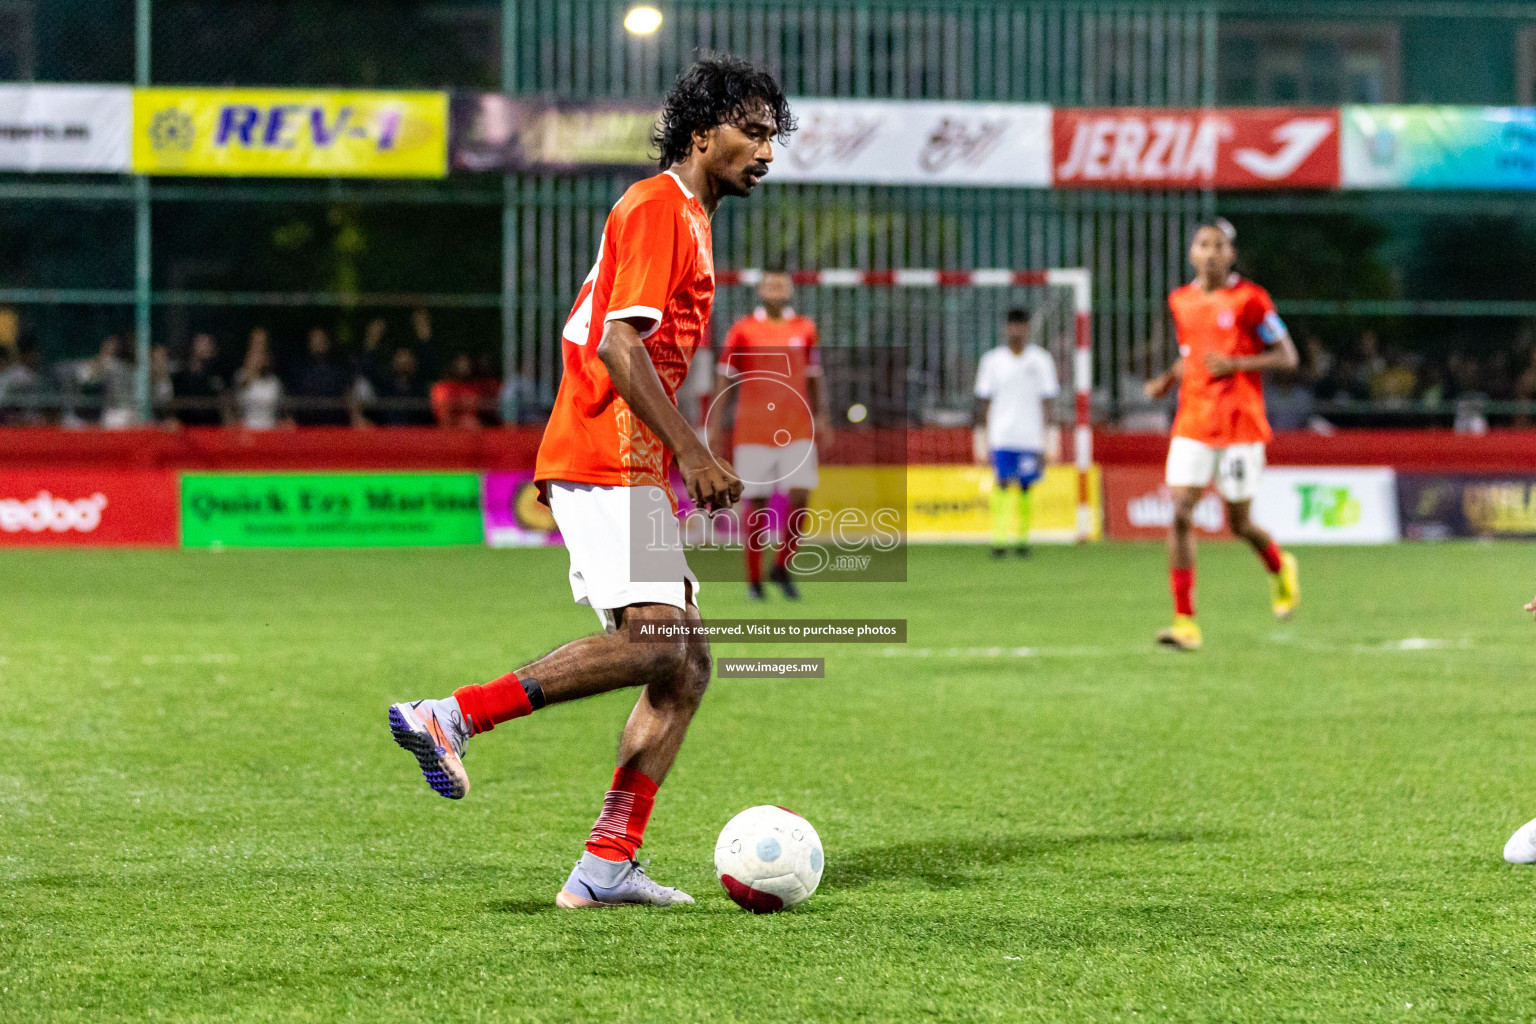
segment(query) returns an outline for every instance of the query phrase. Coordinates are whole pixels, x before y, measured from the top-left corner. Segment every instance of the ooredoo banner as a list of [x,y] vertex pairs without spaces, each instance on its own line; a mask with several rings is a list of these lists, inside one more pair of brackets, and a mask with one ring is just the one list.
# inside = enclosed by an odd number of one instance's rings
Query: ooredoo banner
[[182,175],[348,176],[418,178],[444,177],[447,167],[448,97],[440,92],[325,91],[296,89],[150,88],[133,90],[132,170],[145,174]]
[[1001,104],[918,101],[876,101],[793,99],[791,105],[800,127],[776,157],[769,176],[770,181],[868,183],[872,184],[1048,187],[1051,182],[1051,107],[1038,104]]
[[1400,540],[1396,478],[1395,471],[1386,467],[1272,467],[1265,471],[1253,504],[1253,520],[1268,530],[1281,544],[1386,544]]
[[79,546],[123,546],[174,547],[178,541],[177,481],[175,473],[166,471],[9,470],[0,475],[0,547]]
[[1289,188],[1335,188],[1339,183],[1339,113],[1335,109],[1235,108],[1200,110],[1130,108],[1072,109],[1057,108],[1053,116],[1054,164],[1052,180],[1057,187],[1096,188],[1150,187],[1252,189]]
[[339,547],[424,546],[481,544],[483,532],[479,475],[471,473],[326,474],[185,474],[181,480],[182,540],[185,547]]
[[5,85],[0,85],[0,170],[126,173],[130,167],[130,132],[134,91],[128,87],[75,85]]

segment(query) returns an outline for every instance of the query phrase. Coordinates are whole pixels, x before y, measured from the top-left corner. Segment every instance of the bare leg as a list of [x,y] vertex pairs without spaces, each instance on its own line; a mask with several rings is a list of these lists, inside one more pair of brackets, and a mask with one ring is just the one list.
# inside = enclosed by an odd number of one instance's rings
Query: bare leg
[[1171,491],[1174,504],[1174,513],[1168,537],[1169,564],[1171,569],[1191,569],[1196,565],[1196,546],[1193,530],[1193,512],[1201,497],[1203,489],[1198,487],[1173,487]]
[[644,688],[621,737],[618,764],[638,769],[659,785],[669,770],[708,684],[712,664],[707,641],[699,638],[641,642],[629,639],[629,623],[640,620],[674,624],[699,624],[702,620],[691,600],[686,612],[671,605],[639,604],[619,610],[618,629],[576,640],[518,670],[519,678],[536,678],[549,704],[566,702],[637,685]]
[[[687,644],[678,670],[668,678],[647,683],[621,734],[618,756],[618,765],[640,771],[659,785],[663,782],[675,759],[689,725],[701,702],[709,682],[711,667],[711,657],[707,641],[698,637]],[[698,624],[702,621],[696,607],[691,604],[681,618],[688,623]]]
[[1226,507],[1228,525],[1234,535],[1247,541],[1254,550],[1262,556],[1273,543],[1272,537],[1263,529],[1253,522],[1250,516],[1251,499],[1239,502],[1227,502]]

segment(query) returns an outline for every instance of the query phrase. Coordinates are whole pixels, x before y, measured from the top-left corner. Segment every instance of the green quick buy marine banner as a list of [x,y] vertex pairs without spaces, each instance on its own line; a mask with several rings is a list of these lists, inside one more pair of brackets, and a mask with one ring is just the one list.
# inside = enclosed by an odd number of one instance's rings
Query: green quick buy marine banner
[[329,474],[185,474],[181,479],[182,542],[184,547],[358,547],[481,544],[482,528],[479,475],[473,473]]

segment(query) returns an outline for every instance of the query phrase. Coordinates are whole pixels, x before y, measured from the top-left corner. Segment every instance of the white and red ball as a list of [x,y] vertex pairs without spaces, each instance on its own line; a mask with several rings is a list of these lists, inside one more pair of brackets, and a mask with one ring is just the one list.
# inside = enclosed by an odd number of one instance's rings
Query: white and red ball
[[744,809],[727,823],[718,839],[714,855],[717,874],[728,895],[741,907],[756,913],[767,913],[791,908],[807,900],[819,885],[824,866],[824,853],[818,833],[806,819],[781,807],[765,805]]

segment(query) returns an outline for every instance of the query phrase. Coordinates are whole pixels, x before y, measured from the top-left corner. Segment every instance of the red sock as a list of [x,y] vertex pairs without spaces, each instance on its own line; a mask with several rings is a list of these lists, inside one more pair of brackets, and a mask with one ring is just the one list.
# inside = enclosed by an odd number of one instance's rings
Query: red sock
[[1195,580],[1195,568],[1171,568],[1170,573],[1170,585],[1174,599],[1175,614],[1193,617],[1195,613],[1193,595]]
[[786,521],[784,540],[778,551],[775,562],[776,566],[780,568],[786,567],[797,549],[806,516],[797,509],[791,509]]
[[530,714],[534,709],[517,673],[508,673],[485,684],[464,686],[455,691],[453,695],[471,725],[472,735],[492,730],[496,724]]
[[1260,557],[1269,573],[1274,574],[1279,573],[1282,568],[1282,552],[1277,543],[1272,540],[1266,548],[1260,552]]
[[585,848],[596,857],[612,861],[632,860],[643,841],[643,834],[653,808],[657,784],[639,770],[619,766],[615,772],[611,788],[605,795],[602,812],[595,823]]

